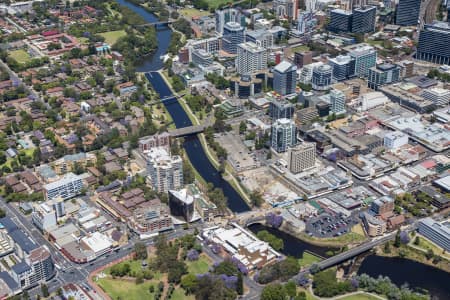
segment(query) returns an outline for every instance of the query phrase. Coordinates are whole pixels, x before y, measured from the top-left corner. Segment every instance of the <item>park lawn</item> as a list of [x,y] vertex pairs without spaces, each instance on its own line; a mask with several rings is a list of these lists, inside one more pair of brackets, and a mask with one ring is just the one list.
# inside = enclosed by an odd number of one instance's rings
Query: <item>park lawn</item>
[[9,51],[9,56],[16,60],[19,64],[27,63],[27,62],[31,61],[31,57],[30,56],[25,50],[21,49],[17,50]]
[[411,244],[414,246],[426,250],[424,251],[432,250],[435,255],[438,255],[442,257],[447,258],[447,260],[450,260],[450,254],[448,253],[442,253],[444,252],[443,248],[440,247],[436,245],[421,235],[415,235],[419,237],[420,241],[419,245],[415,245],[414,243],[415,237],[411,239],[410,245]]
[[208,272],[211,262],[209,258],[204,255],[200,255],[199,259],[196,261],[186,261],[187,266],[188,268],[188,272],[195,275],[198,274],[203,274],[207,272]]
[[157,289],[158,281],[147,281],[141,284],[136,285],[134,281],[129,281],[112,279],[108,278],[102,278],[97,280],[97,284],[114,300],[118,299],[129,300],[153,299],[155,295],[149,292],[149,288],[153,285],[155,290]]
[[310,293],[309,290],[306,289],[301,287],[299,287],[297,288],[297,292],[303,291],[304,293],[305,291],[306,296],[306,300],[315,300],[319,299],[317,298]]
[[360,293],[361,294],[351,295],[346,297],[340,298],[338,299],[341,300],[378,300],[380,299],[376,297],[368,294]]
[[216,8],[220,5],[225,4],[232,2],[236,2],[235,1],[223,0],[205,0],[208,4],[209,8]]
[[201,11],[197,9],[193,8],[184,8],[179,11],[181,15],[182,15],[189,18],[196,17],[196,16],[199,17],[206,16],[212,14],[208,11]]
[[115,31],[111,31],[102,33],[99,34],[105,38],[105,42],[109,44],[111,46],[120,38],[126,35],[126,32],[123,30],[119,30]]
[[170,300],[193,300],[196,298],[192,295],[185,295],[185,293],[184,289],[180,288],[175,288],[175,289],[172,294],[170,298]]
[[302,258],[298,259],[299,263],[301,267],[313,265],[311,264],[318,262],[322,260],[321,258],[315,255],[308,252],[304,252]]

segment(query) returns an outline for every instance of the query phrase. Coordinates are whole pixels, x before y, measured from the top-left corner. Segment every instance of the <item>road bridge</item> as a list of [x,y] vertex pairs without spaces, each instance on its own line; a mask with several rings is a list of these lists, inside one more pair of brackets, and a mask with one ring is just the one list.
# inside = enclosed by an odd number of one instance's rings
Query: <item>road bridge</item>
[[185,127],[169,130],[169,134],[173,137],[179,137],[197,134],[203,132],[206,128],[211,126],[214,124],[213,120],[213,116],[211,113],[204,121],[202,124]]

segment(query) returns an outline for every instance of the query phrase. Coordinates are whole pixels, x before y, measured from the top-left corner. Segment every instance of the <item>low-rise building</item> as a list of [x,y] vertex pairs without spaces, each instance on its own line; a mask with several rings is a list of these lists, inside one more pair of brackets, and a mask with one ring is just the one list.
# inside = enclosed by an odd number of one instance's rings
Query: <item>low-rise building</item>
[[450,251],[450,221],[443,222],[445,223],[440,223],[430,218],[426,218],[419,221],[419,225],[418,229],[419,233],[423,235],[434,243],[441,247],[448,252]]
[[386,231],[387,227],[386,222],[367,213],[368,212],[363,212],[362,215],[363,223],[365,227],[367,234],[372,237],[377,236],[383,235]]
[[252,233],[236,224],[232,223],[232,228],[228,229],[216,226],[204,229],[201,235],[209,242],[214,243],[219,245],[231,256],[236,259],[245,266],[248,270],[259,269],[268,264],[276,262],[275,261],[282,256],[270,247],[268,243],[261,241],[255,237]]
[[52,200],[57,198],[61,198],[65,200],[79,195],[84,187],[83,179],[82,176],[76,175],[72,173],[66,173],[63,177],[56,181],[44,185],[44,195],[47,200]]

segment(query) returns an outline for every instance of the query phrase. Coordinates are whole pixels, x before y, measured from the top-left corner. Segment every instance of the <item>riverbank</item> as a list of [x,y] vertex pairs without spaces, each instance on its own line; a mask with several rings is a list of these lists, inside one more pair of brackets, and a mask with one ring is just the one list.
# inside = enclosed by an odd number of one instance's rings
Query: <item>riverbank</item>
[[443,258],[436,263],[433,262],[434,258],[427,259],[427,251],[422,249],[420,250],[413,245],[407,244],[401,244],[400,247],[394,247],[393,242],[389,242],[389,251],[386,251],[385,245],[381,245],[375,248],[376,255],[384,257],[397,258],[402,258],[411,260],[443,271],[450,273],[450,263],[447,259]]
[[367,238],[356,233],[352,232],[342,235],[338,237],[326,238],[318,238],[312,237],[308,235],[304,232],[299,233],[291,232],[286,232],[289,234],[294,235],[294,237],[305,242],[318,246],[325,247],[336,247],[338,248],[346,246],[350,248],[350,246],[354,245],[358,245],[367,240]]
[[[236,178],[231,172],[228,167],[228,163],[226,161],[225,173],[224,171],[223,177],[239,194],[247,203],[247,204],[251,206],[251,201],[249,196],[244,190],[241,186]],[[219,171],[220,165],[217,157],[208,145],[204,133],[198,134],[199,140],[209,160],[214,167]],[[179,97],[178,101],[184,110],[191,121],[193,125],[197,125],[201,124],[198,118],[192,111],[184,98],[185,97]],[[166,73],[161,70],[158,71],[162,77],[174,96],[178,97],[178,93],[176,93],[173,89],[169,79]]]

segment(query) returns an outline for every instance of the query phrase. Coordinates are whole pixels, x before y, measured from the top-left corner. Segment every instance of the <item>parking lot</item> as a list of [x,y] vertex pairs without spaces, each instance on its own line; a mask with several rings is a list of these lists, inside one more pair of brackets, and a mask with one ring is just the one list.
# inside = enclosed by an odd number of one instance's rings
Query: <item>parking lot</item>
[[228,154],[228,160],[235,170],[238,172],[246,170],[254,169],[260,166],[261,161],[259,156],[253,152],[248,149],[241,140],[239,134],[232,132],[227,132],[229,133],[216,134],[216,139],[220,144],[221,146],[225,148]]
[[343,216],[338,215],[334,216],[325,213],[317,217],[310,218],[306,224],[306,233],[311,236],[324,238],[327,237],[335,237],[350,232],[352,227],[360,222],[356,217],[351,217],[347,218]]

